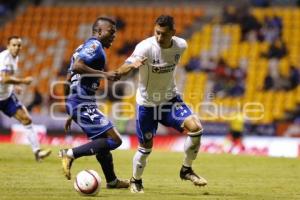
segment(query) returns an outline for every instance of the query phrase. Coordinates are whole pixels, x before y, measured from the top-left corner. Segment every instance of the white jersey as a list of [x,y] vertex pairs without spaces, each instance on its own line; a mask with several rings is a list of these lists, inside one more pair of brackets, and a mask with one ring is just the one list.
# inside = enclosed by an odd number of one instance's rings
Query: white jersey
[[[9,75],[14,75],[16,72],[18,68],[18,56],[15,58],[12,56],[8,50],[5,50],[0,53],[0,73],[4,73],[3,72],[11,74]],[[5,84],[1,83],[1,76],[0,79],[0,100],[4,100],[8,98],[9,98],[13,91],[14,85],[12,84]]]
[[154,36],[142,41],[137,45],[133,53],[125,62],[134,62],[138,59],[143,57],[147,57],[147,60],[144,65],[139,68],[139,82],[137,91],[136,96],[136,100],[139,105],[148,106],[154,106],[170,100],[177,95],[177,88],[176,88],[174,75],[175,69],[182,54],[187,47],[187,43],[184,39],[174,36],[172,38],[172,47],[165,49],[161,48],[157,42]]

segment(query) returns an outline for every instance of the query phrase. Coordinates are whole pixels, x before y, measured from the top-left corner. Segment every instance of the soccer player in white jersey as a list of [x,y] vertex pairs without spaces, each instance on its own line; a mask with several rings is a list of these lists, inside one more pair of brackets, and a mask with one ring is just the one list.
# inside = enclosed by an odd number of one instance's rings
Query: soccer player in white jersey
[[201,137],[203,130],[199,119],[182,100],[178,93],[174,80],[174,72],[180,58],[187,46],[187,42],[183,39],[175,36],[174,20],[172,16],[163,15],[158,17],[155,23],[154,36],[144,40],[137,45],[133,53],[118,70],[119,75],[125,75],[135,67],[129,67],[129,63],[133,63],[138,59],[142,59],[147,58],[143,66],[139,67],[139,82],[136,97],[137,107],[136,118],[136,130],[139,142],[139,147],[133,159],[133,176],[130,181],[131,193],[143,193],[142,176],[148,157],[152,150],[154,137],[159,123],[169,127],[172,127],[183,133],[188,134],[184,146],[184,160],[179,174],[181,179],[186,180],[190,180],[195,186],[203,186],[207,185],[207,181],[203,178],[197,175],[192,169],[192,163],[196,158],[200,145]]
[[32,126],[32,121],[26,108],[19,101],[13,91],[14,89],[14,85],[18,85],[22,84],[29,85],[32,81],[31,77],[20,78],[16,77],[18,69],[18,56],[20,51],[22,47],[22,39],[18,36],[12,36],[8,38],[7,49],[0,53],[0,109],[6,116],[13,117],[17,120],[22,124],[23,124],[26,130],[27,137],[34,153],[36,161],[39,161],[44,158],[50,155],[51,150],[45,150],[41,149],[38,140],[37,135]]

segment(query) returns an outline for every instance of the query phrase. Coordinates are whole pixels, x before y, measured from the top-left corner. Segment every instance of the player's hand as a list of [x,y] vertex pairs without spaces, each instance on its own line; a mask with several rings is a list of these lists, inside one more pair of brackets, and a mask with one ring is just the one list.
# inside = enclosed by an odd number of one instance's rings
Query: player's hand
[[65,132],[69,132],[71,130],[72,118],[70,117],[66,120],[64,130],[65,128]]
[[33,81],[32,77],[25,77],[22,82],[24,82],[22,83],[28,85]]
[[111,81],[116,81],[120,80],[121,76],[120,75],[117,71],[108,71],[110,72],[106,72],[106,78]]
[[141,57],[143,58],[136,60],[138,61],[136,61],[131,64],[135,67],[133,68],[138,68],[144,65],[148,58],[146,57]]

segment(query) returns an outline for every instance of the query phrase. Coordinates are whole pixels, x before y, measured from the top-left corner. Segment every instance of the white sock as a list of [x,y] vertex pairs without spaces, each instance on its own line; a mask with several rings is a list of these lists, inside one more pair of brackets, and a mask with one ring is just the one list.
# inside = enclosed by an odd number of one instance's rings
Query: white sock
[[28,124],[30,125],[24,125],[25,129],[27,130],[26,133],[28,140],[34,153],[40,149],[40,147],[38,139],[37,134],[34,130],[32,124]]
[[68,149],[67,152],[67,156],[71,157],[69,158],[74,158],[73,151],[72,149]]
[[193,137],[189,136],[187,137],[185,142],[184,147],[185,156],[183,161],[183,165],[186,167],[191,167],[193,162],[196,158],[201,144],[201,135]]
[[142,147],[138,147],[138,149],[133,159],[133,178],[137,180],[140,180],[147,162],[147,158],[150,154],[152,150],[153,149],[147,149]]

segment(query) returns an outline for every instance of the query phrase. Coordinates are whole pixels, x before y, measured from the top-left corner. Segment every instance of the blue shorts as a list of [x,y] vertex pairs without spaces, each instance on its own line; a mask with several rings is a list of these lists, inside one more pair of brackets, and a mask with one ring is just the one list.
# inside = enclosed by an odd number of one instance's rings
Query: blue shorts
[[170,101],[155,107],[148,107],[137,105],[136,128],[136,132],[138,139],[140,143],[144,143],[150,141],[156,133],[158,126],[158,122],[168,127],[171,127],[181,132],[184,130],[182,126],[185,119],[189,116],[193,114],[189,107],[185,104],[179,96],[177,96]]
[[0,101],[0,110],[6,115],[10,117],[14,116],[16,113],[18,109],[22,108],[23,105],[21,104],[14,93],[12,93],[10,97],[4,100]]
[[66,107],[68,114],[73,117],[72,118],[81,128],[87,135],[90,139],[95,139],[99,137],[103,137],[103,135],[101,135],[110,129],[113,128],[111,121],[107,119],[104,115],[98,108],[96,104],[96,102],[78,102],[70,100],[68,100],[67,103]]

